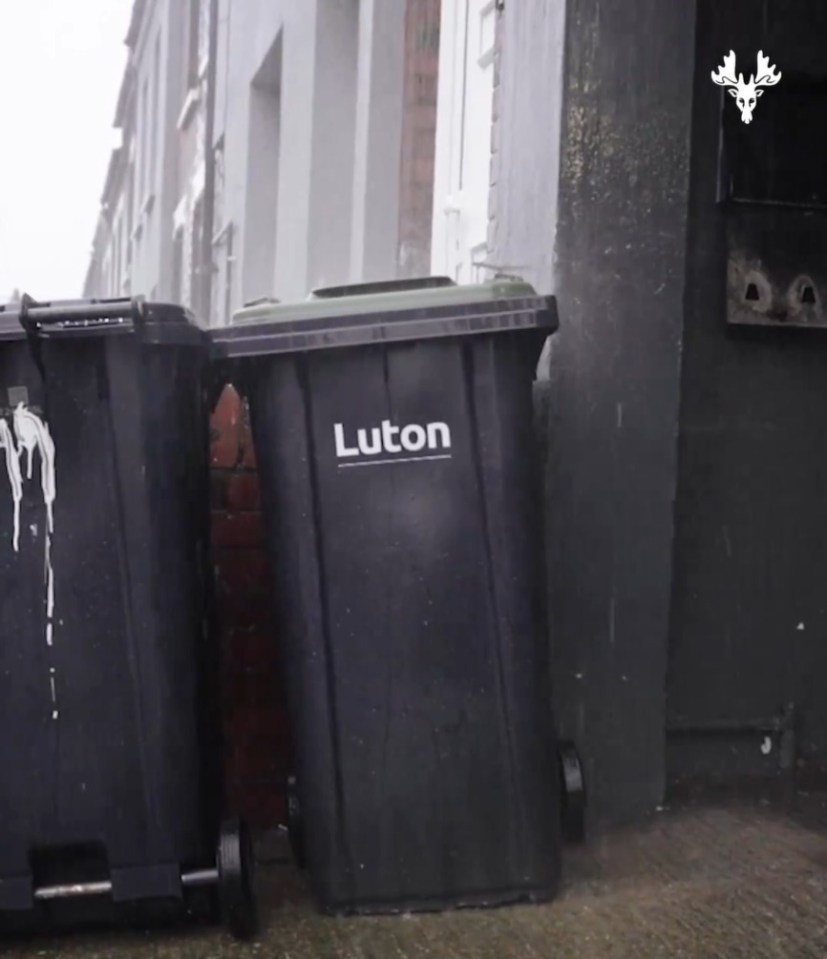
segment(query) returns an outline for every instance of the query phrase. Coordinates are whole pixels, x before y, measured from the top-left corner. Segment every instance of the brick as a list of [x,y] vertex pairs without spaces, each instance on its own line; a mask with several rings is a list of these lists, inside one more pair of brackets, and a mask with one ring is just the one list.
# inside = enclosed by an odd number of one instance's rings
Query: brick
[[240,782],[278,782],[287,775],[288,763],[288,752],[284,744],[284,735],[277,738],[265,737],[235,743],[235,749],[226,757],[232,773],[232,778]]
[[270,788],[262,787],[251,787],[243,783],[231,782],[228,786],[227,804],[232,815],[241,816],[253,829],[267,829],[286,823],[286,797],[283,785],[274,783]]
[[269,629],[273,621],[272,576],[266,552],[260,548],[220,549],[214,551],[215,602],[219,625],[223,635],[227,635],[236,629],[256,627],[262,629]]
[[230,646],[222,650],[223,665],[221,681],[221,695],[224,708],[229,715],[239,710],[271,708],[277,705],[283,698],[284,683],[280,663],[274,657],[244,666],[240,665],[234,657]]
[[254,748],[267,750],[272,755],[281,757],[280,761],[285,763],[289,744],[289,723],[282,696],[276,703],[257,706],[242,706],[235,710],[227,712],[224,728],[226,741],[238,749],[246,748],[245,744],[254,744]]
[[226,508],[226,492],[228,483],[230,478],[233,474],[228,470],[221,468],[212,468],[210,472],[210,505],[212,510],[222,510]]
[[241,457],[240,462],[241,466],[248,469],[256,469],[257,465],[248,405],[244,404],[242,408],[242,418],[240,436]]
[[219,587],[233,591],[252,593],[270,592],[272,583],[269,559],[266,550],[260,547],[235,549],[216,546],[213,550],[213,558],[216,580]]
[[251,472],[241,472],[231,475],[226,481],[225,501],[226,507],[231,510],[244,511],[258,511],[261,507],[259,481],[258,474]]
[[268,591],[247,591],[241,593],[225,589],[217,590],[216,603],[216,612],[222,637],[228,637],[239,629],[266,628],[273,622],[272,594]]
[[226,386],[217,404],[210,421],[211,451],[211,464],[216,467],[230,468],[238,464],[242,455],[241,439],[242,419],[242,407],[240,398],[232,386]]
[[224,669],[221,681],[222,703],[228,717],[235,715],[238,710],[246,711],[273,708],[279,705],[284,698],[283,683],[278,667],[271,663],[266,669],[262,663],[251,669]]
[[265,669],[273,667],[280,670],[283,661],[281,644],[275,628],[264,628],[264,624],[257,623],[250,628],[237,627],[228,631],[222,638],[224,657],[233,668],[242,669],[258,668]]
[[211,519],[211,535],[212,543],[218,547],[254,547],[261,546],[264,542],[264,533],[263,520],[260,512],[213,511]]

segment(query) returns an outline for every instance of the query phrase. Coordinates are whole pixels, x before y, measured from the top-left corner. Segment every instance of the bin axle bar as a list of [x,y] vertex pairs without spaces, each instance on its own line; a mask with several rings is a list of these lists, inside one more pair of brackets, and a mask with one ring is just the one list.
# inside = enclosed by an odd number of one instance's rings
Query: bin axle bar
[[[93,882],[57,885],[40,887],[34,891],[34,898],[39,901],[45,901],[68,898],[102,896],[112,894],[112,883],[108,881]],[[181,885],[186,888],[204,886],[216,884],[219,878],[217,868],[209,868],[181,874]]]

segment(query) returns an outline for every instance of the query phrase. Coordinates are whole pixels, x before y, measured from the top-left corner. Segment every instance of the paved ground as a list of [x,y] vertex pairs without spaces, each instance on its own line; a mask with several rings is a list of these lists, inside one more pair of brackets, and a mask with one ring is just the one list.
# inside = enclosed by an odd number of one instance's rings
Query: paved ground
[[661,812],[650,824],[593,839],[587,847],[567,850],[565,891],[552,905],[414,917],[371,919],[328,919],[317,916],[291,867],[264,866],[260,883],[267,903],[264,934],[256,945],[238,946],[214,929],[192,933],[78,937],[5,945],[0,956],[123,959],[131,956],[162,959],[277,957],[285,959],[511,959],[614,959],[618,957],[667,957],[677,959],[776,959],[827,958],[827,798],[804,797],[791,812],[756,803],[689,806]]

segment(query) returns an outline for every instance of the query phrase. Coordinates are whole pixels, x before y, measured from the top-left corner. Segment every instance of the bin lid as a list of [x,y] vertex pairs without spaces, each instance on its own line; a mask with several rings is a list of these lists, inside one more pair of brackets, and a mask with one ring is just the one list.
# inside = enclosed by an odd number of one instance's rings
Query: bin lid
[[26,334],[19,321],[18,315],[15,311],[19,308],[19,304],[15,303],[14,304],[0,305],[0,342],[5,342],[23,339]]
[[205,334],[198,326],[193,315],[181,305],[147,302],[141,298],[73,299],[38,302],[24,294],[21,302],[0,306],[0,341],[24,338],[28,331],[45,338],[135,334],[139,332],[145,342],[173,344],[202,343]]
[[210,334],[215,355],[229,358],[288,352],[296,352],[371,344],[484,334],[525,329],[543,330],[548,336],[558,328],[555,297],[539,296],[531,285],[521,280],[496,278],[486,283],[459,285],[446,277],[427,277],[421,279],[349,285],[315,290],[306,300],[292,303],[271,302],[251,304],[235,313],[230,327],[213,330]]

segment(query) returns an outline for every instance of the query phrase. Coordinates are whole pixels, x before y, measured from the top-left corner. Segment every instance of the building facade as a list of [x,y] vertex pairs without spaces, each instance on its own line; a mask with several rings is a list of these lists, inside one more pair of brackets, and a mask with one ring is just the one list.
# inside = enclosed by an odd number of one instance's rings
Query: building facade
[[111,158],[85,288],[88,296],[137,294],[183,302],[207,325],[222,325],[241,304],[263,297],[300,299],[317,287],[429,272],[439,44],[440,0],[410,0],[400,4],[376,0],[247,0],[242,6],[233,0],[136,0],[128,36],[129,57],[115,119],[123,141]]

